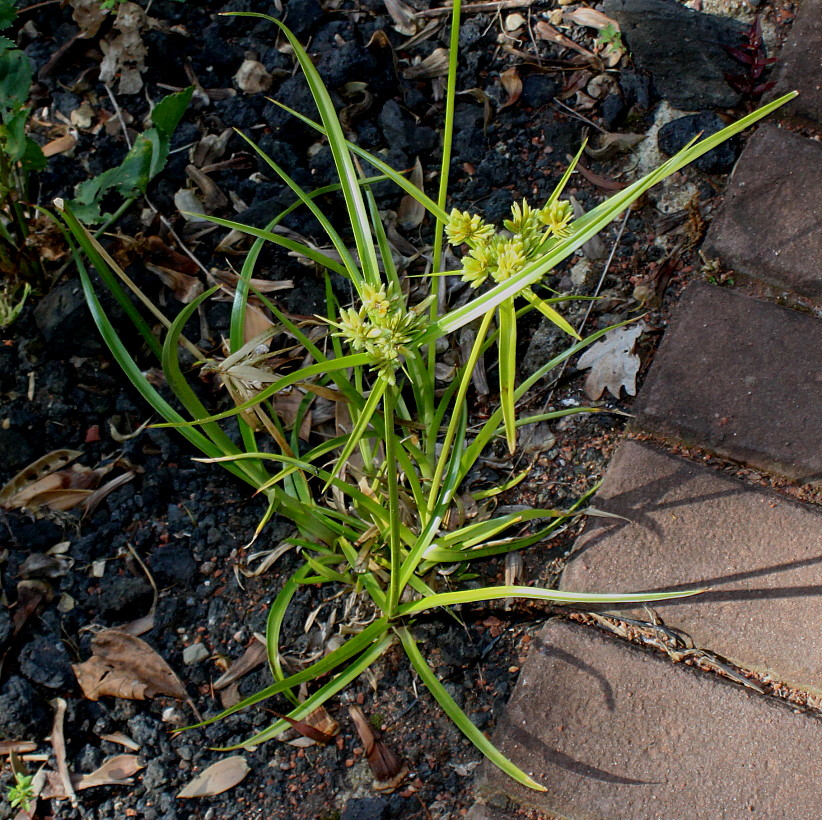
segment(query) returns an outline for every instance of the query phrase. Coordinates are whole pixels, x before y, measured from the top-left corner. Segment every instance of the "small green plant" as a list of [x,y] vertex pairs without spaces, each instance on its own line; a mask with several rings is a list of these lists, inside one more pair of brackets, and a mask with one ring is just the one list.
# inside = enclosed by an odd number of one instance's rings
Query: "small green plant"
[[33,786],[33,782],[34,776],[15,771],[14,774],[15,782],[7,788],[7,798],[11,808],[29,812],[36,797]]
[[[6,283],[5,287],[15,290],[20,283],[39,284],[43,277],[39,256],[27,247],[30,222],[34,219],[33,209],[28,204],[29,174],[45,167],[46,159],[40,148],[26,133],[30,110],[26,105],[33,74],[32,67],[26,54],[16,47],[14,41],[5,36],[0,36],[0,278]],[[0,30],[7,30],[15,21],[16,11],[12,0],[0,0]]]
[[12,286],[0,286],[0,329],[8,327],[14,322],[20,313],[31,291],[30,283],[26,282],[22,284],[22,289]]
[[[105,227],[116,221],[138,197],[145,194],[148,184],[165,166],[170,148],[170,140],[192,98],[194,87],[190,86],[182,91],[170,94],[158,102],[151,111],[152,126],[137,136],[123,160],[119,165],[85,181],[78,185],[71,206],[74,213],[84,224],[95,225],[103,222]],[[114,214],[101,212],[102,199],[111,192],[118,194],[123,199]]]
[[625,51],[621,32],[617,26],[612,23],[608,23],[598,31],[597,46],[605,47],[610,46],[616,50]]
[[[346,140],[331,98],[308,54],[286,26],[265,14],[242,14],[269,20],[286,36],[314,97],[320,121],[291,112],[327,139],[338,174],[338,183],[307,193],[272,158],[248,142],[294,194],[296,202],[260,229],[212,216],[210,221],[255,237],[236,284],[225,359],[209,356],[183,335],[184,326],[217,289],[207,290],[170,319],[142,294],[64,203],[56,203],[73,237],[81,283],[94,320],[121,368],[156,411],[205,455],[201,460],[222,465],[268,501],[255,538],[275,513],[290,519],[297,530],[278,550],[297,549],[303,562],[278,593],[270,609],[266,637],[273,684],[200,726],[279,694],[292,701],[291,712],[241,745],[256,745],[275,736],[337,694],[393,646],[401,645],[415,671],[445,712],[482,753],[518,782],[541,791],[544,787],[499,752],[461,710],[426,660],[415,638],[415,622],[424,612],[514,597],[585,605],[662,600],[696,592],[603,594],[570,592],[519,585],[467,587],[469,562],[543,542],[586,510],[587,496],[565,509],[535,509],[495,516],[490,509],[473,519],[466,516],[464,498],[484,503],[517,482],[476,490],[465,485],[483,454],[499,440],[513,449],[520,426],[600,408],[582,407],[523,417],[516,406],[541,378],[609,331],[607,327],[580,340],[556,306],[570,297],[544,294],[544,278],[562,261],[620,215],[649,188],[790,99],[787,95],[701,142],[693,142],[659,168],[576,219],[561,196],[576,159],[545,204],[516,203],[505,226],[493,227],[476,214],[445,210],[453,126],[460,2],[453,9],[440,187],[437,202],[375,156]],[[358,626],[349,625],[342,642],[305,670],[286,676],[280,658],[281,630],[290,602],[306,584],[328,584],[348,589],[358,613]],[[353,305],[340,305],[327,277],[326,317],[308,322],[288,316],[252,285],[256,264],[265,242],[275,243],[312,261],[321,270],[347,277],[354,294]],[[427,210],[434,225],[433,269],[427,292],[418,295],[412,280],[397,271],[371,186],[389,178]],[[517,315],[536,308],[569,334],[569,347],[517,385],[515,357]],[[128,350],[101,304],[83,257],[87,257],[161,365],[177,407],[160,395]],[[303,445],[299,432],[316,394],[344,406],[351,421],[349,432]],[[476,365],[495,353],[499,363],[500,406],[486,419],[469,419],[469,390]],[[473,299],[453,309],[437,297],[444,239],[464,249],[460,274],[474,289]],[[205,407],[188,380],[199,376],[180,363],[181,347],[202,372],[217,376],[227,388],[235,406],[214,414]],[[323,228],[334,252],[304,245],[275,229],[297,206],[307,208]],[[472,329],[473,341],[447,386],[437,382],[437,342],[464,328]],[[245,337],[245,320],[251,296],[270,311],[277,325],[257,337]],[[303,348],[306,363],[290,372],[275,369],[278,352],[268,350],[274,336]],[[349,217],[341,234],[319,206],[320,196],[339,190]],[[282,390],[298,388],[304,397],[294,419],[280,418],[274,399]],[[161,341],[126,291],[130,288],[164,333]],[[307,699],[297,697],[303,683],[312,687]],[[376,170],[377,176],[365,176],[361,162]]]

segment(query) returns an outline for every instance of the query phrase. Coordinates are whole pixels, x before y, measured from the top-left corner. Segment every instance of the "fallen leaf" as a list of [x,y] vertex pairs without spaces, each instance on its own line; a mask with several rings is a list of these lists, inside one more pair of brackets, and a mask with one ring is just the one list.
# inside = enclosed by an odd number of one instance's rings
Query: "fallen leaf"
[[36,751],[38,744],[30,741],[18,741],[11,740],[7,741],[0,741],[0,756],[6,756],[13,753],[18,755]]
[[51,600],[53,596],[53,589],[47,582],[40,580],[21,580],[17,585],[17,603],[12,620],[14,629],[13,634],[17,635],[42,604]]
[[507,69],[500,74],[500,82],[508,96],[505,102],[500,105],[499,110],[501,110],[516,103],[519,99],[522,93],[523,87],[523,82],[519,74],[516,66]]
[[147,49],[142,39],[142,33],[148,26],[148,18],[144,9],[133,2],[124,2],[119,5],[113,27],[120,33],[115,36],[104,39],[99,43],[104,56],[100,64],[100,80],[106,85],[119,75],[118,90],[119,94],[134,94],[140,91],[143,85],[142,74],[146,69],[145,61]]
[[116,732],[112,733],[100,735],[101,740],[105,740],[109,742],[121,745],[135,752],[140,750],[140,745],[122,732]]
[[385,7],[392,19],[394,30],[405,36],[410,36],[416,34],[418,28],[415,16],[416,12],[414,8],[400,0],[385,0]]
[[360,708],[355,705],[349,707],[349,714],[353,721],[364,747],[367,760],[376,780],[385,784],[382,788],[393,788],[399,781],[403,779],[408,770],[396,754],[382,741],[377,736]]
[[599,341],[586,350],[578,360],[577,369],[592,369],[585,380],[585,391],[590,399],[595,400],[602,396],[606,388],[616,398],[620,398],[620,389],[624,388],[627,394],[632,396],[636,395],[636,378],[640,365],[640,357],[632,352],[636,342],[645,329],[644,323],[616,329],[609,332]]
[[612,29],[619,32],[620,28],[617,22],[603,13],[594,9],[583,7],[578,7],[568,15],[568,19],[575,24],[600,30],[610,27]]
[[107,759],[95,771],[81,776],[77,782],[76,789],[81,790],[100,786],[115,785],[129,785],[133,784],[132,775],[143,768],[137,756],[132,754],[120,754]]
[[65,576],[73,567],[74,561],[71,557],[59,554],[39,553],[31,553],[21,565],[18,571],[19,576],[24,579],[41,578],[51,580]]
[[573,50],[592,60],[596,60],[596,55],[589,50],[573,41],[545,20],[538,22],[534,28],[536,36],[540,39],[559,45],[562,47]]
[[410,80],[432,79],[447,75],[448,71],[449,59],[448,49],[440,47],[436,49],[425,58],[417,63],[411,65],[402,72],[404,78]]
[[623,134],[617,133],[608,133],[600,135],[599,144],[596,148],[586,144],[585,153],[597,160],[604,160],[609,159],[618,154],[626,152],[633,148],[646,138],[646,135],[630,133]]
[[80,29],[80,38],[85,39],[90,39],[96,35],[100,27],[108,15],[107,10],[101,8],[100,0],[69,0],[69,4],[72,8],[72,18]]
[[77,140],[72,134],[68,133],[62,136],[52,140],[44,145],[42,148],[43,155],[47,158],[72,150],[77,145]]
[[214,690],[221,690],[259,666],[267,660],[267,649],[264,642],[254,637],[242,656],[234,662],[218,680],[213,683]]
[[247,94],[266,92],[270,89],[273,82],[273,78],[262,63],[257,60],[245,59],[239,69],[233,78],[239,89]]
[[92,641],[93,656],[86,661],[72,666],[85,697],[93,702],[106,695],[123,698],[142,700],[159,695],[166,695],[182,700],[187,699],[187,694],[178,677],[168,665],[147,643],[121,630],[107,629],[97,634]]
[[146,269],[158,276],[161,280],[172,292],[176,300],[184,304],[188,304],[200,295],[203,291],[203,285],[197,277],[169,268],[145,262]]
[[626,183],[621,183],[592,171],[586,167],[582,162],[578,162],[575,170],[591,183],[602,190],[610,192],[614,192],[622,190],[626,187]]
[[273,712],[277,717],[287,722],[300,736],[295,738],[285,740],[289,745],[304,748],[317,744],[326,745],[331,742],[339,731],[339,724],[330,715],[324,707],[320,706],[309,714],[304,721],[296,720],[278,712]]
[[65,467],[72,461],[82,455],[81,451],[61,449],[51,452],[41,457],[27,466],[6,483],[0,491],[0,506],[6,509],[13,509],[12,498],[17,495],[25,488],[33,484],[42,478]]
[[189,798],[213,796],[224,792],[239,784],[247,775],[251,769],[242,755],[237,755],[222,759],[208,767],[192,780],[177,794],[177,798]]
[[[425,207],[412,194],[404,194],[397,209],[397,221],[406,230],[418,227],[423,221],[426,211]],[[409,175],[409,181],[423,191],[424,178],[422,165],[418,156]]]

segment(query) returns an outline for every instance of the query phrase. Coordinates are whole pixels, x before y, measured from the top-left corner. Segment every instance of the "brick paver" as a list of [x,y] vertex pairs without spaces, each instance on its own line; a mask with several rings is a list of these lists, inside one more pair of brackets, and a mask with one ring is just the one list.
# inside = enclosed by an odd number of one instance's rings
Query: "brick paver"
[[482,800],[502,793],[523,804],[577,820],[739,820],[743,818],[817,820],[822,814],[822,799],[817,784],[822,771],[819,750],[822,745],[822,724],[761,696],[685,666],[675,664],[598,633],[595,629],[553,620],[543,630],[526,663],[505,716],[494,738],[499,747],[549,789],[542,795],[513,783],[487,762],[478,789]]
[[803,0],[784,46],[777,55],[779,61],[776,67],[777,84],[767,97],[771,99],[793,90],[800,91],[800,96],[783,108],[777,116],[796,120],[803,124],[822,127],[822,73],[820,69],[820,55],[822,51],[822,0]]
[[[624,441],[609,467],[593,505],[631,520],[592,518],[575,546],[575,556],[565,569],[560,586],[565,590],[613,592],[706,587],[709,591],[685,601],[652,604],[664,623],[689,634],[697,648],[709,650],[745,668],[764,673],[812,692],[822,692],[822,510],[795,504],[771,492],[758,490],[640,442]],[[649,621],[647,610],[622,608],[623,612]]]
[[808,297],[822,300],[822,144],[767,123],[759,128],[744,150],[733,174],[726,199],[705,240],[704,251],[709,257],[717,257],[732,270]]
[[710,449],[724,456],[811,483],[822,479],[822,322],[812,316],[738,294],[729,290],[697,283],[686,289],[640,394],[637,423],[640,428]]

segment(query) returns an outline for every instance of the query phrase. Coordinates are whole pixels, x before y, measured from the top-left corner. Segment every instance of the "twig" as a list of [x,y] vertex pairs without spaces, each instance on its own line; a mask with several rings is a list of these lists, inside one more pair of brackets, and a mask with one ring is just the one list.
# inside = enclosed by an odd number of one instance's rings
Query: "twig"
[[131,151],[132,144],[124,118],[122,111],[109,85],[105,83],[103,83],[121,126],[127,146]]
[[604,134],[608,133],[606,130],[596,123],[580,114],[572,108],[566,105],[555,97],[551,103],[561,107],[567,113],[594,128]]
[[57,764],[58,771],[64,791],[75,808],[78,804],[67,763],[65,740],[63,726],[67,705],[64,699],[57,697],[50,702],[55,710],[54,721],[51,734],[51,741]]
[[[525,8],[529,8],[536,0],[498,0],[495,2],[480,2],[461,5],[461,14],[470,14],[486,12],[494,12],[498,13],[503,10]],[[444,6],[421,11],[414,14],[413,17],[418,18],[435,17],[446,16],[452,13],[452,6],[448,4]]]

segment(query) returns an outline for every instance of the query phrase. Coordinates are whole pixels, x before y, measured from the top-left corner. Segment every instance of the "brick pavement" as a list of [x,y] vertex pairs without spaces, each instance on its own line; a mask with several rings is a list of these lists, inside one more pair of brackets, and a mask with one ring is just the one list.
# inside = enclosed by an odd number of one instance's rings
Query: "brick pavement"
[[[748,669],[822,694],[822,512],[665,452],[665,439],[678,438],[696,447],[802,481],[819,481],[822,469],[822,319],[715,287],[695,284],[684,294],[639,397],[638,426],[663,438],[654,444],[625,441],[610,465],[594,505],[627,516],[631,523],[591,518],[561,579],[564,588],[591,591],[665,588],[704,583],[713,589],[700,598],[653,607],[666,623],[688,633],[696,646]],[[530,807],[547,820],[676,820],[822,817],[820,790],[821,713],[802,714],[787,703],[641,649],[589,626],[554,620],[543,630],[527,661],[493,741],[549,789],[543,794],[524,789],[485,761],[477,785],[476,820],[523,816],[518,807]],[[789,304],[822,299],[822,144],[767,123],[749,140],[729,187],[729,194],[706,239],[706,250],[727,268],[781,288]],[[784,51],[775,93],[799,88],[801,97],[780,115],[786,121],[822,129],[819,47],[822,35],[822,0],[804,0]],[[641,619],[651,617],[645,610],[622,610]]]
[[803,481],[822,482],[822,323],[813,316],[713,286],[696,283],[686,288],[638,398],[636,426],[678,441],[697,445],[737,461]]

